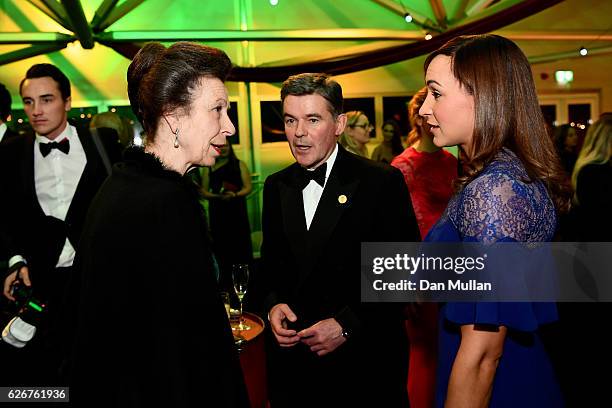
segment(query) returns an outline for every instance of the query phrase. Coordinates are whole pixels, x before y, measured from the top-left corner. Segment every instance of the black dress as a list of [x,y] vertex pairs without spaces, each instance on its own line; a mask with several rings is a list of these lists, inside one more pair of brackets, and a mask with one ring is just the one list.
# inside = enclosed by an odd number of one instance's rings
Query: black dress
[[71,400],[81,406],[98,406],[247,407],[248,400],[238,357],[227,317],[217,287],[203,213],[197,199],[197,194],[188,178],[165,169],[155,157],[137,149],[128,149],[125,162],[114,167],[111,177],[105,182],[90,208],[77,261],[82,276],[79,322],[71,372]]
[[[228,200],[215,199],[210,200],[209,213],[214,252],[220,267],[221,272],[220,283],[223,288],[232,292],[231,269],[233,264],[242,263],[250,263],[252,259],[252,247],[249,222],[245,197],[235,197]],[[210,169],[209,176],[209,188],[212,193],[221,194],[225,191],[237,192],[243,188],[239,160],[230,158],[226,164],[216,169]]]

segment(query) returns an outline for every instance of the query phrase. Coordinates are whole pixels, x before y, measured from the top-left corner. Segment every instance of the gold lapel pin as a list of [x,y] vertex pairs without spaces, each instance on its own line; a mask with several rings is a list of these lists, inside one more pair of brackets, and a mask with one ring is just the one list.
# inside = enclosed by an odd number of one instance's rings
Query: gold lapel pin
[[347,196],[343,194],[342,194],[338,196],[338,202],[341,204],[345,204],[347,201]]

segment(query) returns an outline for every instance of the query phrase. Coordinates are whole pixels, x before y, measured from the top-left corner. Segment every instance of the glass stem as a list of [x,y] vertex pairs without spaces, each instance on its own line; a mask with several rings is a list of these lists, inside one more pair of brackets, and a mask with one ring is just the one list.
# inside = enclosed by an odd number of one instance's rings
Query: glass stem
[[239,301],[240,309],[240,319],[239,323],[242,328],[243,324],[243,311],[242,300]]

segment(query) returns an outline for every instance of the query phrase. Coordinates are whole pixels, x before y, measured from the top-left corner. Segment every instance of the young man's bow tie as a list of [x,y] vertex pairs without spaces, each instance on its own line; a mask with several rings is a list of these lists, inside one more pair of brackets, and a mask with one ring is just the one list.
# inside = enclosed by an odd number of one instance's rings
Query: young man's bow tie
[[69,140],[66,138],[59,142],[41,143],[39,145],[40,151],[43,157],[46,157],[50,153],[52,149],[57,149],[65,154],[69,154],[70,147]]

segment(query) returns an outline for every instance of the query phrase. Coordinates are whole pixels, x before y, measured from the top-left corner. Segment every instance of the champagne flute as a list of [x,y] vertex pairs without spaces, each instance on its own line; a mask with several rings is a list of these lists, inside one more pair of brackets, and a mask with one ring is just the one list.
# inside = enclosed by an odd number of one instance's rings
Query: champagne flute
[[239,300],[240,310],[240,318],[239,323],[236,329],[241,331],[250,329],[252,328],[244,323],[243,314],[243,299],[246,294],[248,285],[249,275],[249,268],[247,264],[234,264],[232,268],[232,272],[233,284],[235,292]]

